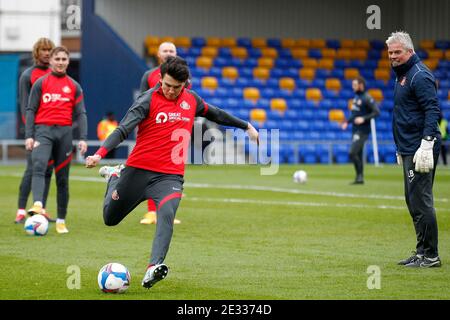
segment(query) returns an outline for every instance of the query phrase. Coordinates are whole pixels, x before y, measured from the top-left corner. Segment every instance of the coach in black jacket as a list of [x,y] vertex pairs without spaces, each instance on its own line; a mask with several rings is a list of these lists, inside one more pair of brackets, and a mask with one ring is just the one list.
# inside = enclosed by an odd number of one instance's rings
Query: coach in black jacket
[[399,264],[409,267],[440,267],[441,263],[438,253],[438,231],[432,191],[436,166],[439,154],[441,139],[438,124],[440,112],[435,78],[429,69],[423,64],[415,53],[411,38],[406,32],[394,32],[387,40],[388,53],[393,69],[396,74],[396,81],[394,95],[393,126],[394,139],[397,147],[397,159],[399,164],[403,164],[405,195],[406,202],[414,224],[417,240],[416,250],[411,257],[399,262]]

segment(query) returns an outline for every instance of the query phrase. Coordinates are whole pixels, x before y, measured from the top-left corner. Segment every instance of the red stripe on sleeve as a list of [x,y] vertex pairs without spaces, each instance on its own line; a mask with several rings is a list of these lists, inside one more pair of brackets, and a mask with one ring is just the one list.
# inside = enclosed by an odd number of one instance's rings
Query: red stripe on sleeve
[[101,156],[103,158],[107,155],[108,151],[107,149],[102,146],[103,147],[101,147],[97,150],[95,154],[97,154]]
[[75,105],[79,103],[79,102],[83,100],[83,94],[81,93],[79,97],[76,99],[75,104]]
[[205,116],[208,111],[209,108],[207,103],[203,101],[205,108],[204,109],[203,116]]

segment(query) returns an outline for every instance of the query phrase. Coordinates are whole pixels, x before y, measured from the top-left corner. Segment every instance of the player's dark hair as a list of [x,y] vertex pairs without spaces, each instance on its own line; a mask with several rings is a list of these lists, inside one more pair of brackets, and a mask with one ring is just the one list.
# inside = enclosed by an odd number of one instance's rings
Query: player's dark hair
[[363,88],[366,89],[366,82],[364,78],[360,76],[356,77],[355,80],[359,83],[357,84],[361,84],[365,87]]
[[176,56],[178,57],[168,57],[166,61],[162,64],[160,68],[161,72],[161,77],[164,77],[165,73],[169,75],[174,79],[180,82],[186,82],[189,78],[189,69],[186,61],[180,57]]

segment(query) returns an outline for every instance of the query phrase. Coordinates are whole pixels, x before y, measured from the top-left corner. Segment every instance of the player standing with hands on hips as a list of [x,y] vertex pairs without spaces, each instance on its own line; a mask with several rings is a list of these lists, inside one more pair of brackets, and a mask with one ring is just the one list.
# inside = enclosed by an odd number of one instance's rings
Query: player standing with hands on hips
[[49,159],[53,156],[57,188],[57,213],[56,230],[58,234],[69,233],[65,222],[69,197],[69,172],[72,155],[72,119],[76,119],[80,133],[79,149],[82,155],[87,151],[87,145],[85,141],[87,137],[87,119],[82,90],[79,84],[66,74],[69,63],[69,51],[63,46],[53,48],[50,54],[51,73],[40,78],[32,87],[26,113],[26,122],[25,143],[26,149],[32,151],[33,174],[32,179],[32,189],[34,205],[27,211],[31,214],[42,214],[45,180],[45,173]]
[[440,149],[441,139],[438,124],[440,112],[436,81],[430,70],[423,64],[415,53],[412,41],[408,33],[404,32],[394,32],[387,40],[388,54],[392,67],[396,75],[394,94],[393,125],[393,134],[397,149],[397,157],[398,163],[403,165],[404,182],[406,203],[414,224],[417,239],[416,250],[411,257],[397,263],[409,267],[440,267],[441,263],[438,253],[438,229],[432,191],[436,167]]
[[165,278],[169,268],[163,263],[169,248],[173,232],[173,223],[183,190],[185,163],[194,120],[196,116],[204,117],[221,125],[232,126],[246,130],[251,140],[258,141],[258,132],[251,124],[235,117],[214,106],[206,104],[195,92],[184,87],[189,77],[189,69],[185,60],[178,57],[169,57],[161,66],[161,79],[159,85],[141,94],[133,104],[121,121],[118,128],[111,134],[95,154],[86,158],[86,168],[94,168],[108,152],[116,147],[132,133],[135,127],[138,126],[136,145],[128,158],[124,169],[111,167],[104,203],[103,216],[105,224],[109,226],[117,225],[141,202],[151,197],[156,203],[158,217],[149,264],[142,282],[143,287],[150,288],[157,282]]

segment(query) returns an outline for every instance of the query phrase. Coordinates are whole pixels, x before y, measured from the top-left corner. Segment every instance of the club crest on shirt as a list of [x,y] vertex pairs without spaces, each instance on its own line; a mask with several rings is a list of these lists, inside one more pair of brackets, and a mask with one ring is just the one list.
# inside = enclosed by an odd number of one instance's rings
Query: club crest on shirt
[[181,108],[185,110],[189,110],[191,106],[185,101],[183,100],[180,105]]
[[404,76],[400,82],[400,85],[403,86],[406,84],[406,76]]
[[71,93],[71,91],[70,87],[66,86],[65,85],[62,89],[63,92],[67,94]]

